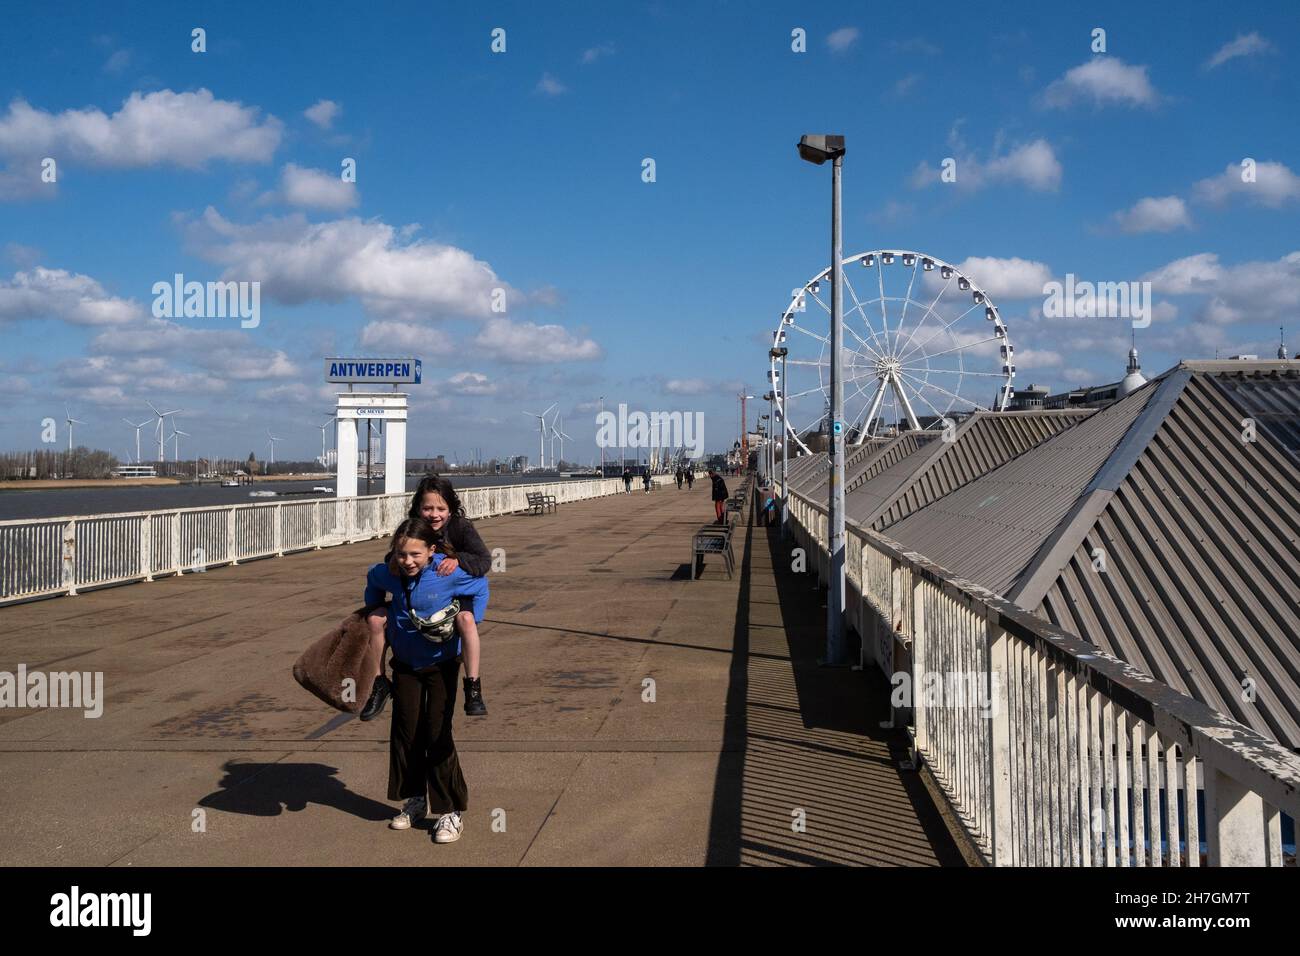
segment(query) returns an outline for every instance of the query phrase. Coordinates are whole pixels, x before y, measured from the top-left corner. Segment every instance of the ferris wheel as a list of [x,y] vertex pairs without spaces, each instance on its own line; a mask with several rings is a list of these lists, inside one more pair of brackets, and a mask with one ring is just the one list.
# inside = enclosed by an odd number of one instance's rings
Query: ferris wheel
[[[845,437],[850,445],[905,429],[945,428],[953,417],[981,409],[1005,410],[1010,400],[1015,369],[1013,348],[1006,324],[986,292],[954,266],[929,255],[903,250],[876,250],[844,258],[842,361]],[[801,436],[828,426],[830,403],[830,269],[824,270],[794,291],[773,337],[776,348],[785,347],[785,381],[776,386],[784,400],[784,428],[805,454],[810,451]],[[773,357],[770,381],[778,382],[777,359]]]

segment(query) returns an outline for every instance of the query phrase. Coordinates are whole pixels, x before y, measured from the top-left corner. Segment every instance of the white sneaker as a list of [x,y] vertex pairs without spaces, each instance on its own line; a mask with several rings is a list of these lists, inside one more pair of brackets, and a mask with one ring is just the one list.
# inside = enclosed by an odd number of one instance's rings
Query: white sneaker
[[414,821],[424,818],[427,811],[426,797],[418,796],[407,800],[399,814],[390,820],[389,827],[395,830],[402,830],[409,829]]
[[442,815],[438,818],[435,829],[434,841],[440,845],[457,841],[462,836],[463,825],[459,812],[450,812]]

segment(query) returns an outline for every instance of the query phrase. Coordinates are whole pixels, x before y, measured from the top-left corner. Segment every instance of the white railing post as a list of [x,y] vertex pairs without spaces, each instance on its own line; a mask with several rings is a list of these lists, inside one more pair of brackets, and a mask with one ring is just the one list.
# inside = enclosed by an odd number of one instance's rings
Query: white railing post
[[76,553],[77,547],[76,520],[67,521],[63,527],[61,552],[62,564],[61,585],[68,595],[76,595]]
[[236,548],[236,507],[232,506],[227,512],[226,533],[226,553],[231,565],[238,565],[238,554]]
[[1268,865],[1266,846],[1267,821],[1262,797],[1206,761],[1204,769],[1205,798],[1207,822],[1208,861],[1210,866],[1240,866],[1259,867]]
[[140,568],[144,581],[152,581],[152,531],[153,519],[152,515],[147,514],[141,519],[140,540],[141,564]]
[[[921,575],[911,574],[911,580],[908,584],[911,594],[912,685],[913,691],[913,723],[917,749],[923,752],[929,747],[928,732],[928,725],[925,708],[920,705],[923,698],[921,691],[927,649],[927,641],[925,615],[925,604],[922,590],[924,583]],[[892,679],[892,675],[885,676]]]
[[276,556],[283,556],[282,539],[282,530],[283,516],[282,503],[276,502],[272,512],[273,529],[272,530],[272,546]]
[[994,615],[990,613],[988,623],[987,671],[990,684],[990,698],[993,717],[986,722],[990,738],[988,748],[991,809],[990,820],[990,853],[992,865],[996,867],[1015,865],[1014,818],[1012,768],[1012,715],[1007,692],[1014,679],[1010,664],[1011,638],[1004,629],[998,626]]
[[181,543],[181,515],[178,511],[169,515],[169,524],[172,560],[174,573],[179,576],[183,571],[186,562],[185,557],[180,553]]

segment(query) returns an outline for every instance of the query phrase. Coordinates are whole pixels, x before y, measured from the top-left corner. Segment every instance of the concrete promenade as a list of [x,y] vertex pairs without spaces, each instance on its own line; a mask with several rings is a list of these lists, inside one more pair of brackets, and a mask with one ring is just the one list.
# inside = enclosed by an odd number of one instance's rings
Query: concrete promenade
[[[735,580],[714,560],[697,582],[686,579],[690,533],[713,515],[706,481],[690,492],[668,489],[562,505],[556,515],[501,517],[476,523],[489,547],[505,549],[506,571],[491,577],[492,601],[482,630],[487,718],[466,718],[458,705],[454,729],[472,800],[461,842],[436,847],[428,827],[397,833],[384,825],[397,808],[386,800],[388,711],[371,724],[334,712],[297,686],[289,670],[303,647],[360,604],[365,570],[387,550],[386,539],[0,609],[0,671],[103,671],[106,701],[102,718],[88,719],[76,710],[0,710],[0,865],[960,865],[962,861],[916,773],[898,770],[903,738],[880,728],[889,688],[881,676],[816,666],[824,634],[824,604],[809,575],[789,573],[790,561],[767,528],[739,527]],[[645,678],[654,679],[655,701],[642,700]],[[806,830],[794,833],[795,810],[806,813]]]

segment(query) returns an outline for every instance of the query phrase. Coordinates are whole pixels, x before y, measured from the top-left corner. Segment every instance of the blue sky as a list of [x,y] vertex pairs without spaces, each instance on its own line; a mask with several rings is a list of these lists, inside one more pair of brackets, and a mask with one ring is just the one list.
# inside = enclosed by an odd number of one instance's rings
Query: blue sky
[[[737,389],[762,393],[771,333],[795,288],[827,264],[829,171],[800,162],[793,146],[804,131],[845,134],[844,250],[915,249],[958,265],[996,300],[1017,350],[1016,382],[1062,387],[1119,378],[1130,333],[1123,319],[1051,319],[1041,315],[1045,280],[1152,281],[1155,321],[1137,334],[1145,371],[1157,373],[1182,358],[1275,351],[1282,322],[1293,354],[1300,345],[1297,21],[1291,4],[1179,4],[1165,12],[1093,3],[1084,14],[1009,3],[993,15],[968,4],[839,4],[803,12],[782,3],[453,4],[299,4],[208,3],[61,5],[10,13],[0,44],[0,359],[10,399],[0,419],[0,448],[37,447],[43,417],[86,419],[76,440],[125,456],[135,439],[120,419],[148,417],[146,401],[187,410],[178,420],[204,455],[264,455],[266,428],[285,438],[276,457],[308,457],[320,451],[317,424],[332,405],[321,362],[331,354],[423,357],[426,383],[413,389],[411,453],[537,454],[535,426],[521,412],[560,403],[571,457],[596,457],[594,402],[703,412],[710,451],[735,439]],[[179,272],[191,280],[259,280],[261,324],[250,330],[227,318],[154,319],[151,287]],[[956,159],[957,183],[937,181],[942,160]],[[42,158],[57,160],[57,183],[40,182]],[[506,289],[506,313],[490,311],[490,289]],[[356,185],[338,179],[344,157],[356,160]],[[191,52],[193,27],[207,30],[207,53]],[[491,52],[491,30],[506,30],[506,52]],[[1243,184],[1238,166],[1253,157],[1257,180]],[[1106,53],[1091,51],[1093,28],[1106,30]],[[791,50],[793,29],[806,30],[806,53]],[[655,182],[642,181],[644,158],[655,160]]]

